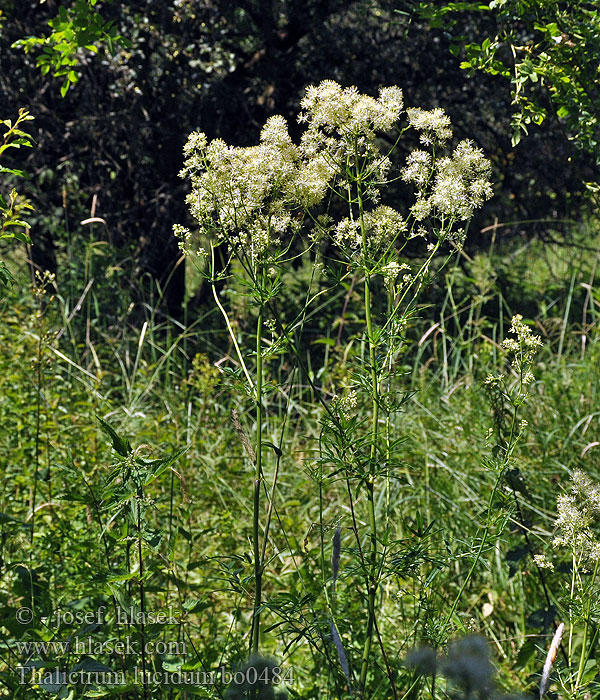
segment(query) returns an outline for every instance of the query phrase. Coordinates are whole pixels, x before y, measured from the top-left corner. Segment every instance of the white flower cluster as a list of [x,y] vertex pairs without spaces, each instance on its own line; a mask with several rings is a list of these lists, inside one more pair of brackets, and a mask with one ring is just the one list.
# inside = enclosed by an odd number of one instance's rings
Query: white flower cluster
[[[489,179],[491,172],[491,164],[484,156],[482,150],[478,148],[469,140],[464,140],[458,144],[451,157],[444,157],[433,163],[431,155],[424,151],[415,151],[408,156],[406,167],[402,170],[402,176],[405,181],[414,183],[417,187],[417,199],[411,210],[415,220],[420,221],[432,214],[449,219],[451,223],[470,219],[475,209],[481,207],[485,201],[491,197],[493,192]],[[431,188],[426,187],[431,182]]]
[[588,475],[578,469],[572,476],[572,486],[574,494],[580,499],[586,502],[587,505],[595,515],[600,516],[600,484],[592,480]]
[[189,255],[191,251],[190,248],[191,231],[186,227],[179,224],[174,224],[172,228],[173,232],[175,236],[178,240],[178,246],[184,255]]
[[483,383],[485,386],[494,387],[498,387],[502,381],[503,377],[503,374],[496,375],[488,374],[486,378]]
[[356,409],[358,402],[357,392],[355,390],[351,390],[341,397],[336,394],[333,396],[332,401],[333,406],[341,413],[346,420],[349,420],[352,414]]
[[516,372],[521,375],[523,384],[527,385],[533,382],[534,378],[531,369],[535,355],[538,349],[543,346],[540,336],[532,334],[531,329],[523,323],[521,313],[512,317],[512,324],[509,332],[517,335],[516,339],[508,338],[503,341],[503,347],[514,355],[511,365]]
[[425,145],[443,145],[452,137],[451,120],[442,108],[436,108],[429,111],[418,108],[408,108],[407,113],[410,126],[421,132],[420,141]]
[[[238,248],[252,262],[264,259],[270,246],[279,244],[283,234],[296,228],[298,223],[291,213],[300,205],[310,206],[319,202],[326,193],[329,171],[315,162],[310,170],[301,165],[298,148],[291,141],[285,120],[280,116],[274,116],[267,121],[262,131],[259,145],[251,147],[233,147],[218,139],[208,143],[204,134],[197,132],[191,134],[185,147],[186,161],[180,176],[189,176],[192,183],[192,191],[187,198],[191,213],[197,219],[204,231],[213,234],[218,241],[226,240],[232,248]],[[189,250],[189,237],[185,231],[177,230],[184,250]]]
[[348,167],[361,169],[368,183],[365,195],[376,202],[379,195],[377,186],[385,183],[391,163],[388,157],[381,153],[376,140],[377,132],[388,132],[396,126],[403,109],[402,91],[397,87],[380,88],[378,99],[359,93],[355,87],[343,88],[335,81],[327,80],[316,86],[309,86],[301,103],[302,111],[297,121],[305,123],[307,127],[301,139],[301,151],[308,164],[315,158],[322,159],[321,167],[330,169],[330,173],[343,179]]
[[403,109],[403,92],[397,87],[380,88],[378,99],[359,93],[356,87],[342,88],[336,81],[326,80],[319,85],[308,87],[305,95],[301,102],[302,111],[298,121],[307,123],[309,131],[316,131],[322,129],[327,133],[342,136],[350,136],[363,135],[374,138],[376,131],[389,131],[396,123]]
[[[397,279],[401,272],[405,271],[410,272],[410,267],[405,263],[400,263],[392,261],[382,266],[381,271],[384,280],[384,284],[387,289],[391,291],[392,290]],[[405,274],[403,277],[403,282],[407,282],[411,279],[409,274]]]
[[421,150],[415,150],[408,155],[406,167],[402,170],[402,176],[405,181],[415,183],[419,189],[423,189],[431,177],[433,168],[432,167],[433,161],[432,156],[429,152]]
[[600,560],[600,543],[592,527],[600,522],[600,485],[581,471],[577,471],[573,474],[571,493],[560,495],[557,500],[558,517],[556,523],[558,534],[554,539],[553,544],[558,547],[567,547],[583,563],[593,564]]
[[548,559],[545,554],[535,554],[533,558],[537,566],[541,569],[554,570],[554,566],[553,562]]
[[[407,225],[401,214],[391,207],[382,205],[371,211],[365,212],[363,216],[363,225],[366,236],[367,248],[370,253],[375,253],[390,245],[399,235],[407,230]],[[337,223],[334,233],[334,239],[337,245],[353,252],[360,250],[363,244],[360,221],[346,218]]]
[[[344,88],[331,79],[307,88],[299,120],[307,126],[297,147],[290,138],[286,121],[280,116],[271,117],[263,127],[258,146],[234,147],[217,138],[209,143],[204,133],[192,132],[184,149],[186,160],[180,176],[190,178],[193,188],[186,200],[202,231],[218,242],[227,242],[230,248],[251,263],[271,263],[273,251],[284,242],[285,236],[298,231],[303,217],[296,214],[318,205],[330,191],[349,202],[351,215],[334,226],[316,224],[313,240],[330,232],[337,244],[353,255],[383,253],[408,229],[405,219],[391,206],[378,206],[380,187],[388,181],[391,162],[387,152],[381,152],[378,134],[396,129],[400,134],[399,121],[404,109],[402,91],[397,87],[380,88],[378,98],[362,94],[354,87]],[[441,219],[445,238],[458,222],[467,220],[493,194],[489,179],[491,168],[481,150],[468,140],[460,142],[451,156],[437,159],[427,150],[419,149],[410,154],[401,177],[416,187],[416,201],[410,210],[417,223],[431,216]],[[421,142],[433,150],[453,137],[449,118],[442,109],[426,110],[411,108],[405,111],[409,125],[419,131]],[[176,226],[175,233],[184,252],[193,253],[190,231]],[[359,201],[361,210],[368,200],[373,208],[364,212],[361,220],[356,210]],[[424,235],[423,227],[416,224],[406,236]],[[461,229],[452,234],[459,242],[465,233]]]

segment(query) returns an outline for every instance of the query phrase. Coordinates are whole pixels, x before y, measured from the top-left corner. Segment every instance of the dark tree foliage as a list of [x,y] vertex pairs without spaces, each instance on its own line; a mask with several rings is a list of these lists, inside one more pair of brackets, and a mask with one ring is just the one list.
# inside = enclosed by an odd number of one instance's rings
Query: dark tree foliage
[[[600,99],[598,75],[598,56],[600,52],[600,10],[598,3],[576,0],[567,3],[556,0],[498,0],[487,3],[477,2],[473,3],[421,0],[417,11],[434,26],[441,26],[454,38],[453,53],[463,59],[460,66],[472,72],[478,70],[503,78],[505,89],[511,89],[513,142],[517,144],[533,125],[540,125],[549,115],[548,105],[552,116],[564,127],[565,135],[594,157],[600,165]],[[481,23],[468,20],[481,12],[487,15],[485,27],[489,34],[469,35],[468,31]]]
[[[41,214],[33,233],[35,262],[52,269],[66,198],[72,223],[88,216],[93,196],[97,195],[96,215],[106,219],[112,244],[131,248],[142,272],[149,272],[166,287],[169,312],[178,315],[184,291],[183,265],[177,265],[178,253],[171,230],[173,222],[186,223],[185,184],[177,176],[182,163],[182,147],[190,130],[199,129],[238,145],[254,143],[267,116],[278,112],[293,121],[304,86],[329,78],[376,95],[378,86],[396,84],[404,88],[407,105],[445,107],[457,128],[457,137],[470,137],[494,159],[497,196],[472,228],[472,241],[483,223],[522,219],[559,219],[576,214],[582,198],[587,161],[564,140],[557,125],[549,122],[515,147],[511,147],[510,96],[492,77],[478,73],[469,80],[450,50],[452,38],[442,27],[433,29],[417,15],[411,0],[245,0],[235,3],[224,0],[131,0],[98,5],[105,20],[114,22],[115,31],[130,40],[130,47],[120,47],[113,56],[101,49],[97,56],[82,50],[79,55],[80,78],[61,99],[60,84],[35,66],[35,53],[11,47],[16,40],[48,34],[48,23],[66,3],[0,0],[4,21],[0,36],[0,86],[3,96],[3,112],[13,113],[22,105],[36,116],[37,144],[26,167],[35,176],[32,197]],[[469,32],[485,31],[486,17],[474,17]]]

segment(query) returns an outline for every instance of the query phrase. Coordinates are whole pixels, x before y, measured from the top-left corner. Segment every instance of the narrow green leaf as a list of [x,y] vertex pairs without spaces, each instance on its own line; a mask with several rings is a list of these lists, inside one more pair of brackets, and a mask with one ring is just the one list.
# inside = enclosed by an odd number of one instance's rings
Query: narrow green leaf
[[[16,175],[23,178],[28,178],[28,176],[26,172],[22,170],[16,169],[7,168],[2,166],[0,166],[0,173],[6,173]],[[9,144],[9,146],[11,145],[13,144]]]
[[98,416],[96,416],[103,430],[111,439],[113,448],[120,456],[127,457],[132,451],[131,445],[127,439],[119,436],[112,427]]
[[159,477],[182,455],[189,449],[186,447],[174,452],[173,454],[166,458],[153,461],[146,464],[150,469],[150,470],[143,484],[147,485]]

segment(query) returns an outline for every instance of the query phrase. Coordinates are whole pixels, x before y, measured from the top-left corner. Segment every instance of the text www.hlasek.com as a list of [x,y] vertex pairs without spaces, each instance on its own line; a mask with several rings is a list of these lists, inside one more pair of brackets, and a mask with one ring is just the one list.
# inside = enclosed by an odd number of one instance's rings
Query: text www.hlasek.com
[[[90,638],[70,640],[54,640],[46,642],[30,641],[13,641],[14,647],[16,651],[28,657],[40,654],[44,656],[51,654],[60,656],[69,653],[93,655],[106,654],[132,655],[141,653],[141,646],[129,637],[118,640],[99,641]],[[182,656],[186,656],[186,645],[184,641],[149,640],[144,645],[144,654],[168,654]]]

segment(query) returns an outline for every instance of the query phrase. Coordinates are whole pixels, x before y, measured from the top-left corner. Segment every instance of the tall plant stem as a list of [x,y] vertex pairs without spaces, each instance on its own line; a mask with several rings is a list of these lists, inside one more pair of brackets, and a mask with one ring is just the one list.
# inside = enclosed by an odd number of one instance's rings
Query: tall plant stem
[[[438,641],[443,643],[443,638],[467,586],[470,582],[478,565],[484,550],[489,540],[492,514],[495,498],[503,478],[510,464],[511,459],[519,439],[517,428],[518,424],[518,411],[516,399],[513,399],[514,410],[512,416],[508,441],[504,443],[501,430],[498,431],[498,440],[504,444],[504,458],[497,471],[497,476],[489,497],[484,527],[479,546],[471,565],[447,614],[438,632]],[[524,384],[523,379],[524,373],[521,367],[519,391],[519,396],[522,396]],[[521,354],[524,349],[521,345]]]
[[43,333],[41,300],[40,302],[40,308],[38,312],[40,320],[38,330],[39,337],[38,341],[36,361],[36,415],[35,448],[35,468],[33,490],[31,498],[31,520],[30,543],[33,543],[35,531],[35,524],[37,493],[40,468],[40,448],[41,426],[41,406],[42,384],[42,356],[43,352],[42,345],[42,337]]
[[139,583],[140,605],[141,618],[140,623],[141,653],[141,657],[143,681],[143,699],[147,700],[148,696],[147,676],[146,655],[145,616],[145,599],[144,574],[142,536],[142,517],[141,513],[143,500],[143,493],[142,489],[138,487],[137,502],[137,520],[136,524],[137,532],[138,557],[139,569]]
[[[583,638],[581,648],[581,652],[575,684],[575,692],[578,692],[587,661],[589,660],[589,652],[587,648],[591,614],[592,595],[588,595],[587,599],[584,623]],[[597,577],[600,563],[596,561],[590,586],[590,590],[592,589]],[[589,647],[591,652],[593,647]]]
[[253,516],[253,545],[255,592],[251,640],[251,649],[253,654],[258,655],[260,630],[260,610],[262,599],[262,571],[259,532],[260,500],[260,494],[262,475],[262,422],[263,418],[262,403],[263,370],[262,353],[263,306],[261,301],[258,316],[256,334],[256,380],[255,389],[256,411],[256,449]]
[[474,574],[483,552],[487,544],[490,530],[490,522],[494,501],[500,484],[505,471],[505,464],[500,472],[499,472],[489,497],[485,523],[479,546],[476,552],[475,556],[458,592],[455,597],[450,609],[445,618],[438,633],[438,639],[441,644],[443,637],[457,609],[459,603],[466,588]]
[[365,302],[365,318],[369,351],[372,398],[372,415],[369,466],[366,481],[368,515],[369,527],[369,556],[367,580],[368,610],[366,636],[363,651],[359,683],[361,691],[364,693],[374,630],[375,616],[375,605],[377,590],[377,528],[375,512],[375,500],[374,496],[376,472],[376,455],[378,431],[379,405],[379,390],[375,351],[375,342],[371,309],[371,277],[366,265],[367,241],[363,215],[362,199],[359,187],[358,197],[363,251],[363,257],[365,264],[364,296]]
[[[255,387],[246,365],[235,334],[227,313],[220,301],[217,293],[214,279],[211,279],[210,282],[212,293],[216,303],[224,318],[230,338],[235,349],[237,357],[251,389]],[[211,246],[211,270],[214,270],[215,261],[214,246]]]

